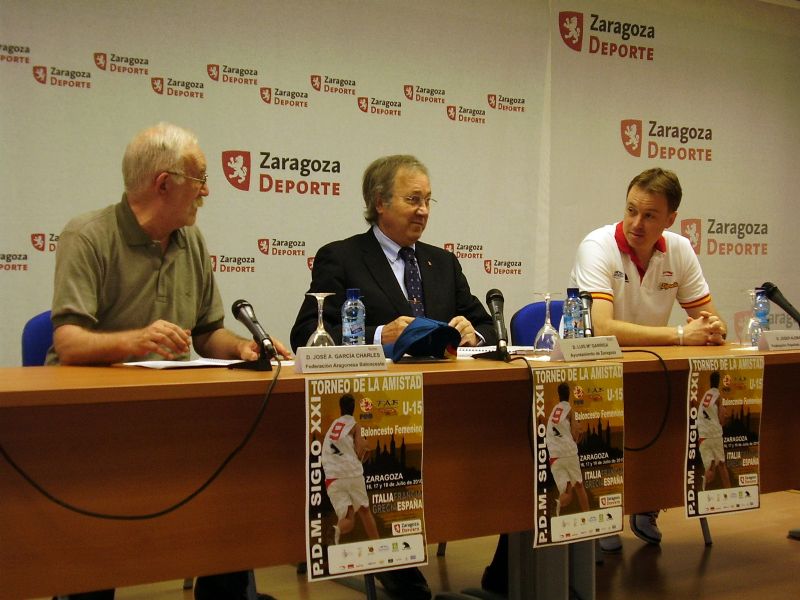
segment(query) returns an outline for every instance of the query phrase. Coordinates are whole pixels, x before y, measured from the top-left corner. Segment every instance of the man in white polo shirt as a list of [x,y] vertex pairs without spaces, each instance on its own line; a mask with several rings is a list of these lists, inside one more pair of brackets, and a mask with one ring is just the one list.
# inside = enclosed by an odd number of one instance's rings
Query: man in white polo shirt
[[[590,292],[594,301],[591,312],[595,335],[614,335],[621,346],[648,345],[720,345],[725,343],[727,329],[712,301],[710,292],[696,256],[688,240],[679,234],[666,231],[675,221],[682,194],[678,178],[673,172],[653,167],[636,176],[629,184],[622,222],[599,228],[586,236],[579,246],[571,276],[571,286]],[[657,511],[630,516],[631,529],[641,539],[652,544],[660,544],[661,534],[657,526]],[[667,325],[675,300],[689,315],[685,324]],[[608,552],[620,551],[621,545],[618,535],[601,539],[601,548]]]

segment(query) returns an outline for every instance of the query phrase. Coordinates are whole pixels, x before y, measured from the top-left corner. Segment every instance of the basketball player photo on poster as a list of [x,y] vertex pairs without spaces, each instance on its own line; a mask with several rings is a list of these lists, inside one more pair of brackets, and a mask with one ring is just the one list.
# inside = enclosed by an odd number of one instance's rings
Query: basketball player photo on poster
[[623,463],[624,429],[622,368],[620,363],[578,364],[562,367],[532,367],[534,381],[533,420],[535,447],[535,514],[534,547],[567,543],[606,535],[623,530]]
[[422,374],[417,373],[310,377],[306,379],[306,425],[307,435],[306,496],[307,502],[306,543],[308,581],[312,581],[392,569],[427,563],[422,475],[423,414],[423,393]]
[[687,517],[702,517],[706,515],[755,509],[760,506],[759,485],[759,448],[764,372],[763,356],[743,356],[696,359],[690,359],[689,364],[687,448],[685,466],[685,504]]

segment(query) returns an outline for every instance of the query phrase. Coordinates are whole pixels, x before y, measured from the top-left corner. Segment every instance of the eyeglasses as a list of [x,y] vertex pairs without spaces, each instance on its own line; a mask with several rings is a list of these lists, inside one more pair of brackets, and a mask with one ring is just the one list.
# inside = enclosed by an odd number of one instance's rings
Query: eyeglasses
[[431,202],[435,203],[437,201],[431,197],[424,198],[418,195],[413,195],[411,196],[400,196],[408,205],[416,208],[420,208],[423,206],[426,208],[430,208]]
[[208,174],[204,173],[201,178],[193,177],[181,172],[167,171],[167,173],[172,175],[177,176],[183,177],[190,180],[201,183],[201,186],[207,184]]

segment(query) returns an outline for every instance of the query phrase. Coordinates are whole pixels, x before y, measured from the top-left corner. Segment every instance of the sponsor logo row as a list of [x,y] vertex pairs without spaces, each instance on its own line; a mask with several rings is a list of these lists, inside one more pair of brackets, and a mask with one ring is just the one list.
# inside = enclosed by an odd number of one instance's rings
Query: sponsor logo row
[[[761,256],[768,255],[769,223],[730,221],[711,217],[707,219],[691,218],[680,220],[680,233],[689,240],[696,253],[723,256]],[[486,256],[483,244],[459,242],[446,242],[442,247],[463,261],[482,261],[486,274],[523,275],[523,261],[494,259]],[[292,240],[276,238],[259,238],[256,246],[262,255],[276,257],[306,257],[309,270],[313,265],[313,256],[307,255],[306,240]],[[255,256],[245,257],[219,255],[214,257],[215,271],[254,271]],[[0,253],[0,270],[27,270],[28,251]],[[30,238],[31,247],[37,252],[55,252],[60,237],[54,233],[31,233]]]
[[[471,260],[480,261],[486,274],[509,276],[522,276],[524,272],[523,260],[489,258],[485,256],[483,244],[455,242],[446,242],[443,247],[457,256],[461,260]],[[271,238],[257,239],[256,245],[260,255],[279,258],[296,257],[304,257],[309,270],[313,268],[314,256],[307,254],[306,240]],[[256,259],[259,255],[239,256],[220,254],[211,255],[213,271],[223,273],[252,273],[256,271]],[[0,270],[13,271],[27,271],[29,258],[27,252],[0,254]],[[59,236],[53,233],[34,233],[29,236],[34,251],[42,253],[53,252],[57,249]]]
[[[443,96],[433,95],[444,90],[430,90],[411,85],[404,85],[404,94],[409,102],[440,104],[445,106],[444,114],[452,121],[480,124],[486,124],[486,108],[447,104]],[[35,81],[43,85],[71,88],[90,89],[92,85],[92,72],[36,64],[32,70]],[[158,95],[201,100],[205,98],[206,82],[166,76],[151,76],[150,81],[152,91]],[[310,91],[261,86],[257,91],[263,103],[279,107],[304,109],[310,107]],[[356,96],[356,105],[361,112],[381,116],[402,117],[404,100],[361,96]],[[526,111],[525,98],[507,96],[490,92],[486,97],[488,109],[496,111],[522,113]],[[258,78],[222,74],[220,80],[219,65],[208,65],[212,80],[238,84],[258,86]],[[132,74],[147,74],[148,68],[127,66],[116,67],[112,66],[112,70]],[[326,86],[315,91],[341,94],[351,91],[355,97],[355,88]],[[319,76],[311,75],[312,88],[316,89],[313,83]],[[424,95],[415,90],[427,90]]]

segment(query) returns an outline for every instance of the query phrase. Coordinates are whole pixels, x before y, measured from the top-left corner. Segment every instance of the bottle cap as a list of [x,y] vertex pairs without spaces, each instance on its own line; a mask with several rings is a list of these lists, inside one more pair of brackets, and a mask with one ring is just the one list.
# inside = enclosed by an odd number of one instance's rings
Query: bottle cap
[[572,288],[567,288],[567,295],[571,297],[576,295],[576,298],[579,294],[579,290],[578,288],[574,288],[570,287]]
[[346,291],[346,298],[349,300],[355,300],[359,299],[360,295],[360,288],[348,288]]

